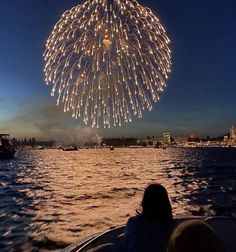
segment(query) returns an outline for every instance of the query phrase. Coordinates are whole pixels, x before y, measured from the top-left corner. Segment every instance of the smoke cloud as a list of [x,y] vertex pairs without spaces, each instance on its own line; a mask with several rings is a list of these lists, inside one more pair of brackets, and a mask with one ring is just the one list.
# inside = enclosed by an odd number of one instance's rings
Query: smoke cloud
[[80,145],[91,142],[101,143],[101,138],[97,130],[89,127],[83,127],[82,121],[73,119],[69,113],[64,113],[62,108],[56,106],[54,102],[49,100],[41,99],[34,99],[30,100],[25,100],[21,101],[17,104],[19,108],[17,115],[11,118],[4,121],[2,119],[0,122],[0,132],[5,133],[10,133],[14,137],[22,138],[25,137],[34,137],[42,140],[55,139],[58,144],[73,144]]

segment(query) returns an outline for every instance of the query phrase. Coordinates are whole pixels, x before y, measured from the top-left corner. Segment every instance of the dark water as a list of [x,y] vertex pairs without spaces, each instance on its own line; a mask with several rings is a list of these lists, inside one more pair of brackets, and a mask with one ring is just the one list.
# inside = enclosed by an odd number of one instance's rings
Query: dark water
[[19,154],[16,159],[7,161],[0,161],[0,251],[54,251],[64,247],[69,244],[97,232],[103,231],[113,226],[124,224],[129,216],[134,214],[139,205],[144,188],[150,183],[159,182],[166,186],[172,202],[173,210],[175,215],[222,215],[236,217],[236,149],[213,148],[206,149],[115,149],[115,151],[103,150],[81,150],[77,152],[64,152],[57,150],[43,150],[25,151]]

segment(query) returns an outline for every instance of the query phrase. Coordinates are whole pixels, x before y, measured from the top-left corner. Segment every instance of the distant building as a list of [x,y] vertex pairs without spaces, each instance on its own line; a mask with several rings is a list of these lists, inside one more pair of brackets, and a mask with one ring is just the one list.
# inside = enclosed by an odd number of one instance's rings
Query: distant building
[[168,132],[164,133],[163,133],[162,137],[163,139],[163,143],[168,145],[169,144],[171,143],[171,134]]
[[230,130],[230,139],[236,139],[236,126],[232,126]]
[[224,136],[224,140],[222,141],[226,142],[230,139],[229,138],[226,134],[226,136]]
[[175,141],[177,145],[182,146],[187,142],[187,137],[178,137],[174,139],[176,140]]
[[138,140],[137,144],[140,145],[149,147],[153,146],[157,143],[157,139],[154,137],[150,138],[152,137],[148,137],[146,138],[142,138],[138,139]]

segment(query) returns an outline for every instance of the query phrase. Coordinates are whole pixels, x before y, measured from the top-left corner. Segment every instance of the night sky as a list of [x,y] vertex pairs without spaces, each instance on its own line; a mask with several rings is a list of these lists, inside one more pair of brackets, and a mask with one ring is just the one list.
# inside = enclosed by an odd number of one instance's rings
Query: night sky
[[139,0],[141,4],[150,7],[160,19],[171,41],[172,59],[172,72],[167,84],[167,89],[161,95],[161,99],[152,112],[145,112],[144,117],[120,128],[103,129],[95,130],[85,127],[82,121],[72,119],[70,113],[65,114],[62,108],[56,107],[56,99],[50,96],[51,86],[44,85],[44,77],[43,73],[44,63],[42,56],[46,41],[53,27],[64,11],[82,2],[73,0],[1,0],[0,34],[0,133],[9,133],[17,137],[34,136],[43,138],[64,135],[68,132],[76,132],[82,135],[98,134],[104,136],[156,136],[167,130],[174,135],[184,136],[193,133],[201,137],[221,135],[227,133],[232,125],[236,125],[236,48],[236,0],[200,0],[196,1],[190,0]]

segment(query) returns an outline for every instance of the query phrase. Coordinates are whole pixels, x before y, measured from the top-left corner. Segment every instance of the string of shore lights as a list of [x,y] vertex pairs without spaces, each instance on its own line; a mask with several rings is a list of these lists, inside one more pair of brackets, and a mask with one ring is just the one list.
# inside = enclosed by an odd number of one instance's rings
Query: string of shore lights
[[82,117],[85,124],[94,127],[110,128],[112,126],[120,126],[125,122],[131,122],[133,117],[142,117],[144,110],[152,111],[154,102],[159,101],[159,93],[165,89],[168,76],[171,71],[171,52],[169,48],[170,41],[164,29],[159,20],[150,9],[142,6],[136,0],[87,0],[87,1],[65,12],[55,26],[47,42],[44,54],[45,64],[45,80],[47,84],[52,83],[53,87],[51,92],[52,96],[57,95],[57,105],[63,103],[65,112],[71,111],[74,118]]

